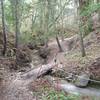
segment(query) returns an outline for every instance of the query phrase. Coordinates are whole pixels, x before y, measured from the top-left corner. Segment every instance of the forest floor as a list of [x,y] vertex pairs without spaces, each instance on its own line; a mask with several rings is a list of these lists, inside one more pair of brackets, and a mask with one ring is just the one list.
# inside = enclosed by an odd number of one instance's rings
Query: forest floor
[[[24,80],[20,78],[20,72],[11,72],[7,70],[3,71],[4,77],[2,81],[0,81],[0,100],[49,100],[49,98],[51,98],[51,93],[58,93],[56,94],[52,94],[55,95],[58,97],[61,95],[61,90],[58,89],[60,88],[55,88],[55,91],[54,89],[51,85],[46,78],[40,78],[35,80],[29,79]],[[78,93],[76,96],[69,94],[67,93],[63,95],[65,95],[65,96],[70,98],[70,95],[73,96],[75,96],[73,97],[77,99],[70,99],[73,100],[93,100],[92,97],[86,96],[87,95],[79,97]],[[96,95],[100,93],[100,91],[99,90],[94,88],[95,89],[91,88],[87,88],[86,90],[84,89],[81,90],[83,91],[87,94],[91,93],[88,91],[92,91],[93,94]],[[66,85],[69,89],[69,92],[72,86],[73,88],[73,86],[66,83]],[[59,82],[58,84],[60,83],[59,79],[57,82]],[[59,100],[57,99],[51,99],[53,100]],[[99,100],[98,98],[95,100]],[[76,89],[77,91],[77,86]],[[63,100],[65,100],[64,98]]]
[[[60,95],[58,90],[54,90],[50,84],[49,83],[47,79],[43,78],[42,78],[35,80],[24,80],[20,78],[20,76],[21,72],[17,71],[10,71],[9,68],[11,66],[13,66],[13,60],[11,59],[4,58],[0,58],[0,71],[2,71],[2,76],[4,77],[0,79],[0,100],[50,100],[50,93],[55,91],[58,93],[55,93]],[[70,72],[75,70],[77,66],[85,69],[86,71],[86,65],[90,64],[92,62],[97,58],[100,57],[100,43],[96,36],[90,37],[92,36],[87,36],[86,40],[87,40],[86,46],[86,50],[87,56],[83,58],[82,59],[80,51],[77,49],[75,49],[71,51],[70,52],[65,50],[65,52],[61,53],[59,53],[59,50],[57,46],[56,42],[49,44],[49,48],[51,49],[51,52],[48,58],[48,63],[54,59],[56,59],[57,62],[59,66],[58,67],[62,69],[66,70],[66,72]],[[70,99],[72,100],[94,100],[90,97],[86,96],[83,96],[79,99],[76,95],[75,99]],[[36,56],[32,58],[35,59],[35,60],[32,62],[36,64],[34,65],[35,67],[37,63],[39,63],[38,66],[39,66],[42,64],[38,62],[42,61]],[[63,43],[62,47],[67,48],[65,43]],[[94,89],[95,94],[97,94],[98,89],[96,90]],[[36,58],[41,61],[37,62],[37,61],[35,62]],[[91,89],[88,89],[88,91],[91,91]],[[86,90],[87,94],[89,93]],[[100,98],[98,99],[95,100],[100,100]],[[57,99],[53,99],[51,100],[55,100]],[[87,44],[90,43],[91,45]],[[69,95],[67,94],[66,94],[67,96]],[[99,34],[98,36],[100,36]],[[80,71],[82,71],[81,69]],[[64,98],[63,100],[65,100]]]
[[[51,61],[54,57],[58,62],[63,64],[63,67],[66,67],[64,68],[69,70],[68,67],[72,67],[77,66],[84,67],[94,61],[95,59],[100,57],[100,52],[99,54],[100,50],[100,32],[96,33],[97,32],[93,32],[91,33],[87,36],[86,37],[84,40],[84,44],[86,52],[86,56],[85,57],[81,57],[81,52],[79,48],[80,48],[79,45],[79,41],[73,41],[76,42],[72,44],[73,46],[72,45],[72,50],[67,50],[68,46],[67,42],[69,42],[73,37],[65,39],[66,40],[61,42],[62,47],[64,50],[65,51],[61,53],[60,51],[59,53],[59,49],[58,49],[56,41],[51,43],[50,42],[49,48],[51,49],[51,53],[50,57],[47,58]],[[74,37],[76,37],[75,35]]]

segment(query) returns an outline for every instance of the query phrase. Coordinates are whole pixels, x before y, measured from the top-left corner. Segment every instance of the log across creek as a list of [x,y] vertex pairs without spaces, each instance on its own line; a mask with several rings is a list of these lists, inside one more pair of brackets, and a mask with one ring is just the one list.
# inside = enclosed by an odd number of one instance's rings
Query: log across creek
[[53,68],[57,65],[53,62],[50,63],[46,65],[43,65],[37,68],[27,72],[21,75],[21,78],[26,79],[34,79],[38,78],[43,75],[47,73],[49,71],[53,69]]
[[[55,78],[49,75],[47,75],[43,77],[46,78],[51,85],[51,86],[59,89],[64,91],[68,93],[79,94],[80,94],[88,96],[94,96],[99,98],[100,100],[100,89],[93,88],[91,87],[81,88],[74,85],[70,83],[69,83],[66,81],[62,79],[62,82],[61,80],[57,80],[60,82],[54,81],[58,79],[56,78]],[[28,72],[21,75],[21,78],[26,81],[29,80],[33,81],[40,77],[49,71],[53,69],[56,65],[54,62],[50,62],[52,63],[46,65],[42,65],[42,66],[32,70]]]

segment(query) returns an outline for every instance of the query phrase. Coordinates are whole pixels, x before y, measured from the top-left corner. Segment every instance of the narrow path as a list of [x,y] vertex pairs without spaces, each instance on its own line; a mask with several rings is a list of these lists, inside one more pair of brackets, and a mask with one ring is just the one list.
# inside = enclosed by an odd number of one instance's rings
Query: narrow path
[[0,94],[0,100],[36,100],[33,96],[31,91],[29,91],[28,86],[28,84],[32,81],[30,80],[22,80],[17,77],[15,78],[17,79],[12,80],[8,83],[6,84],[2,90],[0,90],[1,91]]

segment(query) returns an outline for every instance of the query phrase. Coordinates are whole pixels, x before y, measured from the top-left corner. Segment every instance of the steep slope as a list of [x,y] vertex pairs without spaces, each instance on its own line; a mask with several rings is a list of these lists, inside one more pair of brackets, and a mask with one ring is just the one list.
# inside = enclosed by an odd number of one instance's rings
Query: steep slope
[[[80,48],[79,39],[75,38],[77,39],[73,40],[74,39],[72,38],[69,38],[67,39],[63,42],[61,42],[62,46],[62,47],[67,48],[69,44],[66,42],[71,41],[72,41],[72,39],[74,42],[72,45],[71,50],[66,49],[66,51],[62,53],[59,53],[59,50],[57,49],[57,45],[54,43],[53,42],[51,46],[50,44],[51,51],[51,55],[49,60],[54,58],[58,64],[58,66],[57,67],[55,70],[57,71],[57,69],[58,67],[58,71],[59,69],[59,68],[64,70],[65,72],[74,74],[75,75],[80,75],[83,71],[83,73],[87,73],[90,74],[91,78],[91,79],[100,80],[100,64],[98,59],[100,58],[100,33],[99,31],[96,31],[92,32],[84,38],[84,42],[86,53],[86,57],[82,57],[81,54]],[[62,74],[63,77],[65,75],[63,75],[64,73],[60,71],[59,73],[59,71],[55,74]],[[96,62],[95,64],[93,63]],[[57,75],[60,76],[62,75]],[[53,58],[52,56],[53,54]],[[66,75],[65,76],[66,78]]]

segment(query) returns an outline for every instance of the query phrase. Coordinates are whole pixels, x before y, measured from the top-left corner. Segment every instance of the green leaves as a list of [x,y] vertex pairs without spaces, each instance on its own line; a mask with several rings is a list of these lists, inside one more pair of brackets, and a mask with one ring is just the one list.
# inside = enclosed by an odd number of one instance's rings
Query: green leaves
[[85,7],[83,11],[81,11],[81,16],[89,16],[94,12],[98,10],[100,10],[100,3],[95,3],[97,4],[92,3],[90,4],[86,7]]
[[44,96],[43,99],[44,100],[80,100],[80,96],[72,95],[67,95],[65,92],[61,91],[50,90],[50,91],[45,98]]

